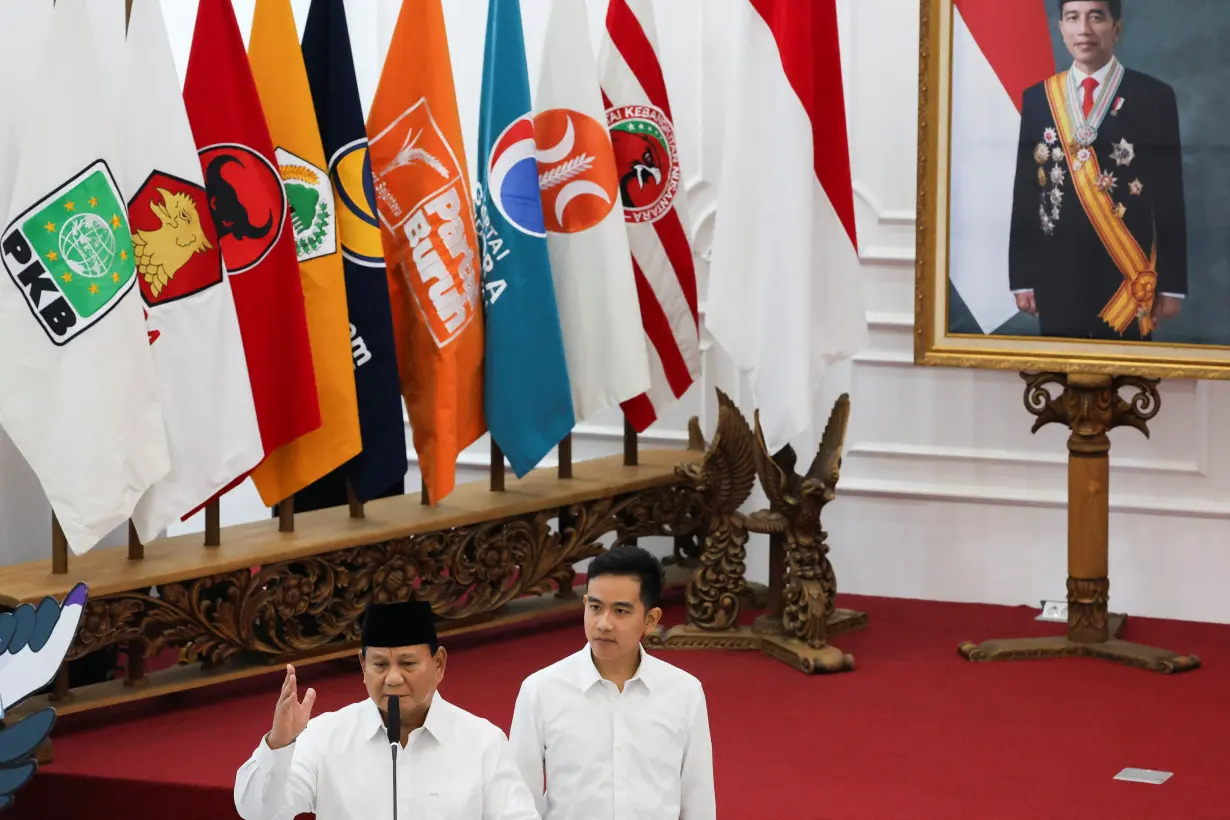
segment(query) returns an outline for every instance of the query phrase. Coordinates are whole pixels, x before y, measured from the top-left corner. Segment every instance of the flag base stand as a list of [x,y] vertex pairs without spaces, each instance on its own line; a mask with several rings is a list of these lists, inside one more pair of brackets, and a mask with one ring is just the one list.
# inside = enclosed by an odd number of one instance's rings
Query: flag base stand
[[[1071,431],[1068,441],[1068,627],[1066,636],[988,640],[978,645],[967,641],[958,645],[959,654],[971,661],[990,661],[1071,657],[1090,657],[1166,674],[1194,670],[1202,664],[1198,656],[1121,641],[1127,615],[1108,613],[1109,589],[1108,557],[1109,533],[1109,430],[1128,425],[1149,436],[1148,423],[1161,409],[1156,379],[1095,374],[1021,373],[1026,382],[1025,406],[1036,418],[1032,433],[1049,423],[1064,423]],[[1063,386],[1062,394],[1054,397],[1047,388],[1048,383]],[[1118,395],[1123,387],[1137,390],[1129,401]]]
[[[770,455],[757,419],[754,435],[744,416],[725,394],[718,390],[718,425],[712,441],[706,448],[695,418],[690,426],[690,448],[706,451],[702,461],[680,466],[680,472],[699,487],[708,524],[697,567],[685,593],[688,623],[651,632],[645,645],[658,648],[759,650],[807,674],[853,671],[855,659],[827,642],[831,634],[867,626],[867,613],[835,608],[836,581],[820,521],[821,510],[834,495],[849,414],[849,396],[842,395],[833,408],[818,453],[806,477],[794,473],[795,454],[790,446]],[[769,587],[762,594],[745,580],[746,541],[752,531],[770,535]],[[758,474],[771,507],[747,515],[737,511],[752,492]],[[762,606],[768,610],[749,625],[742,624],[744,612]]]

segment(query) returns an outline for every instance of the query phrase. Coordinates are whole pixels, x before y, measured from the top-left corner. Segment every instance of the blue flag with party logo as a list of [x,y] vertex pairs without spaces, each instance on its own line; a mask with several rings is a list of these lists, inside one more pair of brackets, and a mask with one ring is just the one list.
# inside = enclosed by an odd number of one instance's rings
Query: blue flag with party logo
[[484,302],[486,313],[484,390],[485,414],[490,432],[519,478],[529,472],[572,428],[575,421],[561,329],[550,265],[541,203],[532,112],[519,0],[489,0],[483,72],[478,147],[478,183],[475,188],[476,226],[482,242]]
[[401,494],[408,465],[404,418],[388,286],[364,117],[358,89],[344,5],[336,0],[311,0],[302,42],[302,51],[337,208],[337,224],[342,253],[362,447],[361,452],[342,467],[296,494],[297,511],[345,504],[347,479],[359,501]]

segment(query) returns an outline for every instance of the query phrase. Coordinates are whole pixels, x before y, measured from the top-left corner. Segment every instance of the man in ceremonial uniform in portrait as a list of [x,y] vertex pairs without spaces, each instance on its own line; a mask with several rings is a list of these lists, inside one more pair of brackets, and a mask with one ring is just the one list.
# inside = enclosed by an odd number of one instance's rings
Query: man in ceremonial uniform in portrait
[[1179,120],[1174,89],[1157,79],[1122,66],[1113,53],[1123,27],[1121,0],[1057,0],[1062,39],[1073,60],[1072,67],[1024,91],[1014,191],[1009,257],[1009,281],[1019,309],[1038,317],[1042,336],[1088,339],[1147,341],[1159,323],[1179,314],[1187,288],[1187,247]]

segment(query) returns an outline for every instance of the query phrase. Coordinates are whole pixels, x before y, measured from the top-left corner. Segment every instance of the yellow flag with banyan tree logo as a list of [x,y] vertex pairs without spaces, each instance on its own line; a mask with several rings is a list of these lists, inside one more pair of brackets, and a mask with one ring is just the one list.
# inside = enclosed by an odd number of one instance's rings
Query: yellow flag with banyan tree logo
[[270,453],[251,475],[265,505],[275,505],[350,460],[362,450],[343,265],[337,234],[337,210],[290,0],[257,0],[249,48],[249,59],[273,143],[289,207],[288,229],[293,229],[300,269],[322,423],[319,428]]

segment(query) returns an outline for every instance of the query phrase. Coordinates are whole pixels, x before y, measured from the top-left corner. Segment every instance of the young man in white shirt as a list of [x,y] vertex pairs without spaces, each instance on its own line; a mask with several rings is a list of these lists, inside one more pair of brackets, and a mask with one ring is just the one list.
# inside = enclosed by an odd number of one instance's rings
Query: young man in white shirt
[[584,624],[587,644],[582,650],[529,676],[523,683],[516,704],[509,738],[519,767],[544,820],[714,820],[716,813],[711,744],[705,696],[700,682],[690,674],[644,652],[640,641],[661,617],[660,600],[664,574],[660,561],[642,548],[627,545],[614,548],[593,559],[587,571]]
[[295,670],[289,665],[274,715],[272,728],[236,775],[235,805],[244,820],[290,820],[302,813],[314,813],[318,820],[365,820],[394,817],[394,765],[387,721],[389,699],[398,699],[400,722],[396,774],[397,816],[401,818],[438,818],[450,820],[540,820],[532,798],[519,774],[500,728],[447,702],[436,690],[445,673],[446,650],[439,646],[429,603],[415,601],[370,606],[363,623],[361,663],[367,699],[311,719],[316,692],[309,688],[300,701]]

